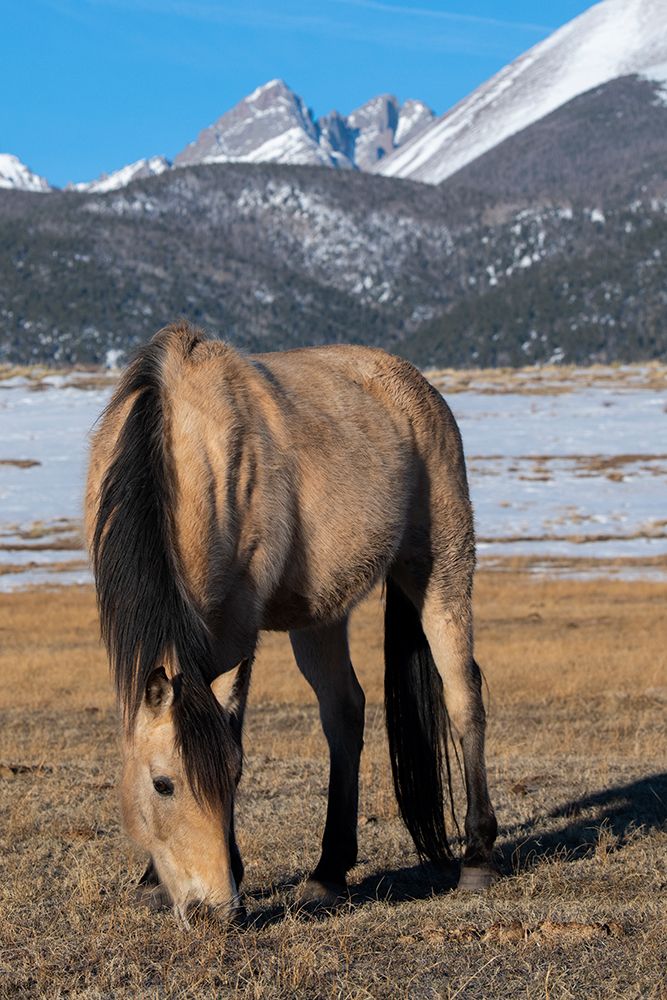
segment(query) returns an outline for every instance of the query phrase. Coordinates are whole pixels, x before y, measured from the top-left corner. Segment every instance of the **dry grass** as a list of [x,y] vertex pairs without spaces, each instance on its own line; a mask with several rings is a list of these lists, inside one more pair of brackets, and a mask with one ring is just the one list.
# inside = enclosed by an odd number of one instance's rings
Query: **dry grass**
[[40,542],[30,543],[13,541],[9,542],[4,542],[0,541],[0,552],[5,551],[58,551],[82,550],[84,543],[82,537],[78,534],[73,534],[68,536],[58,535],[54,532],[55,537],[51,537],[46,540]]
[[26,469],[35,467],[41,465],[41,461],[30,459],[0,459],[0,466],[11,467]]
[[20,574],[36,572],[54,574],[77,572],[86,572],[89,568],[89,562],[87,558],[54,562],[42,562],[32,561],[25,563],[19,563],[4,562],[0,563],[0,576],[9,575],[19,577],[18,583],[20,583]]
[[667,934],[661,902],[667,883],[667,777],[664,773],[667,633],[664,584],[551,580],[510,572],[478,574],[477,647],[491,690],[489,742],[490,779],[501,826],[501,865],[506,876],[489,894],[478,898],[450,892],[454,874],[417,868],[407,835],[398,822],[388,774],[382,719],[381,606],[376,594],[356,613],[352,634],[354,659],[369,699],[367,741],[363,758],[359,865],[352,874],[352,901],[335,914],[316,918],[297,911],[290,886],[314,863],[325,809],[325,750],[310,692],[295,670],[285,636],[266,636],[255,671],[246,738],[248,759],[239,804],[240,840],[246,863],[250,927],[228,931],[203,923],[182,935],[171,918],[134,909],[130,897],[141,864],[120,832],[114,783],[117,767],[116,724],[91,591],[87,587],[0,596],[0,686],[3,721],[0,749],[0,995],[7,996],[87,997],[370,997],[479,998],[663,997]]
[[471,390],[487,394],[506,393],[557,395],[577,389],[593,387],[648,389],[661,391],[667,388],[667,365],[656,360],[648,363],[602,365],[598,364],[581,367],[570,365],[537,365],[520,368],[466,369],[434,369],[424,372],[429,380],[447,395]]
[[[448,395],[473,389],[483,393],[558,394],[590,386],[663,390],[667,387],[667,365],[657,360],[645,363],[576,366],[551,364],[531,365],[519,368],[459,369],[442,368],[426,370],[425,374],[432,383]],[[118,377],[118,372],[91,365],[80,365],[62,368],[50,368],[43,366],[14,366],[0,363],[0,389],[7,380],[17,377],[25,378],[32,389],[39,390],[46,387],[45,378],[53,376],[65,377],[67,386],[84,389],[97,389],[112,385]]]
[[[548,574],[552,577],[576,578],[582,581],[588,578],[599,582],[599,578],[622,578],[626,580],[654,580],[664,582],[667,578],[667,555],[643,556],[595,557],[578,555],[574,556],[542,555],[488,555],[482,554],[479,559],[480,564],[484,569],[510,573],[523,572],[538,575]],[[505,540],[494,538],[494,543]]]
[[48,387],[47,378],[58,377],[65,379],[63,385],[70,387],[85,389],[96,389],[111,386],[118,377],[118,371],[111,371],[92,365],[81,365],[61,367],[56,367],[0,364],[0,388],[7,388],[2,384],[12,379],[19,378],[24,379],[31,390],[42,391]]
[[66,518],[59,518],[53,521],[46,522],[42,520],[37,520],[27,525],[11,524],[5,524],[0,527],[0,538],[7,536],[18,537],[24,539],[42,539],[53,535],[76,534],[82,546],[83,540],[81,534],[81,525],[79,521]]
[[[510,460],[498,454],[490,455],[468,455],[467,460],[468,469],[476,476],[502,476],[509,471],[523,480],[548,481],[560,477],[565,464],[569,473],[579,478],[599,479],[603,477],[615,482],[622,482],[626,476],[635,475],[639,472],[664,479],[667,471],[665,464],[667,457],[664,453],[648,454],[635,454],[598,455],[565,454],[512,456]],[[522,465],[526,471],[521,472]]]

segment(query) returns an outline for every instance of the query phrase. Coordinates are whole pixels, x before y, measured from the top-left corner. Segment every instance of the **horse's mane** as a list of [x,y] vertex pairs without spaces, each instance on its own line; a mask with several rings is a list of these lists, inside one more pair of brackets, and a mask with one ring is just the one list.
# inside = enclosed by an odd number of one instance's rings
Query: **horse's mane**
[[165,441],[164,400],[164,371],[167,360],[184,361],[203,336],[183,322],[163,329],[136,352],[101,420],[129,406],[101,485],[91,547],[102,633],[127,728],[131,730],[151,673],[167,657],[172,657],[180,672],[173,705],[174,724],[188,779],[196,796],[213,807],[221,807],[233,790],[238,764],[238,746],[226,715],[213,695],[209,682],[219,673],[213,659],[209,631],[182,578],[174,542],[173,511],[174,496]]

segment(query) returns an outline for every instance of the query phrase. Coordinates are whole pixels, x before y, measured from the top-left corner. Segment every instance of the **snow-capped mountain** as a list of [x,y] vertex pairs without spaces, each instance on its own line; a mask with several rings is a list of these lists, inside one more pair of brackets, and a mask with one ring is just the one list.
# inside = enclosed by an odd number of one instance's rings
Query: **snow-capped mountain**
[[[244,162],[319,166],[366,171],[428,125],[435,114],[420,100],[407,100],[402,106],[392,95],[382,95],[367,102],[346,117],[335,111],[317,121],[302,99],[281,80],[274,79],[259,87],[206,129],[175,158],[173,167],[183,167],[205,163]],[[121,189],[133,181],[160,174],[173,168],[164,155],[141,159],[91,181],[68,184],[66,189],[92,194],[100,194]],[[31,172],[16,156],[0,154],[0,187],[37,191],[51,191],[48,181]]]
[[402,107],[394,96],[383,95],[373,99],[346,116],[335,112],[316,120],[301,98],[281,80],[273,80],[257,89],[205,130],[175,158],[174,165],[179,167],[199,163],[228,162],[272,162],[367,170],[434,119],[433,112],[422,102],[408,99]]
[[[667,102],[667,0],[602,0],[517,59],[438,119],[422,101],[408,100],[401,105],[391,94],[377,96],[345,116],[335,111],[316,120],[303,99],[277,78],[259,87],[207,128],[175,158],[173,166],[234,162],[321,166],[362,171],[438,184],[587,92],[631,76],[662,82],[662,94]],[[165,157],[145,158],[93,181],[71,185],[72,189],[91,194],[123,189],[130,182],[172,169]],[[37,191],[50,191],[47,181],[31,172],[14,156],[0,153],[0,187]]]
[[330,157],[319,147],[317,128],[303,101],[281,80],[273,80],[258,88],[210,126],[202,131],[197,139],[175,157],[174,166],[220,162],[271,162],[314,165],[331,165]]
[[354,134],[354,145],[353,162],[360,170],[371,170],[374,166],[433,120],[435,114],[422,102],[408,99],[402,107],[393,95],[381,95],[369,101],[351,113],[346,120],[348,129]]
[[46,179],[34,173],[15,155],[6,153],[0,153],[0,188],[41,192],[47,192],[51,189]]
[[662,80],[667,78],[667,0],[603,0],[514,61],[440,118],[373,168],[377,173],[438,184],[498,144],[581,94],[611,80],[634,74]]
[[608,82],[585,92],[500,143],[445,180],[439,188],[444,196],[464,201],[474,192],[487,203],[502,203],[516,206],[561,205],[572,211],[617,210],[640,197],[663,200],[667,209],[667,101],[663,83],[630,74]]
[[91,193],[102,193],[123,188],[133,180],[160,174],[169,169],[171,164],[164,156],[155,156],[150,158],[144,158],[123,167],[109,174],[103,174],[94,181],[78,183],[69,185],[69,189],[83,191]]

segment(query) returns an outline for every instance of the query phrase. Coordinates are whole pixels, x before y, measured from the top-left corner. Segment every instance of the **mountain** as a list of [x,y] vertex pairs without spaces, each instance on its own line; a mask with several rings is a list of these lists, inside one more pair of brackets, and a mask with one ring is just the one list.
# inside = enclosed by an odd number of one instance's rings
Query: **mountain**
[[[488,364],[556,360],[583,362],[667,358],[667,189],[667,104],[663,85],[634,75],[613,80],[579,96],[497,146],[434,188],[468,213],[480,212],[479,246],[468,244],[471,293],[453,298],[438,316],[425,322],[411,339],[411,351],[422,360],[438,361],[446,344],[450,363],[467,364],[470,357]],[[480,261],[487,265],[480,281]]]
[[[258,163],[267,162],[366,170],[423,129],[433,120],[434,114],[422,101],[408,100],[402,105],[390,94],[372,99],[346,117],[335,111],[316,121],[302,99],[281,80],[272,80],[258,88],[201,133],[198,138],[175,157],[173,166],[182,167],[195,164],[235,162]],[[91,193],[103,193],[121,189],[133,181],[162,173],[173,167],[163,155],[141,159],[92,181],[69,184],[67,190]],[[18,190],[52,191],[47,181],[32,172],[16,157],[10,154],[0,154],[0,187]]]
[[643,74],[654,80],[667,80],[667,0],[605,0],[592,7],[517,59],[411,140],[376,165],[374,169],[385,176],[407,178],[434,184],[440,183],[500,143],[583,93],[612,80],[634,74]]
[[[423,101],[407,100],[402,105],[390,94],[379,95],[345,116],[335,111],[316,120],[302,99],[279,78],[260,86],[206,129],[175,157],[174,166],[181,167],[207,163],[265,162],[353,169],[436,184],[452,176],[494,148],[577,97],[607,83],[633,75],[667,85],[667,0],[603,0],[525,53],[437,120]],[[135,179],[164,171],[170,166],[162,156],[141,160],[94,181],[72,186],[77,190],[98,193],[121,188]],[[0,186],[48,191],[48,183],[27,170],[15,157],[0,156]]]
[[395,97],[388,95],[382,95],[369,101],[347,116],[346,124],[353,137],[352,163],[360,170],[370,170],[379,162],[433,120],[434,114],[423,102],[409,100],[401,107]]
[[267,349],[313,343],[350,341],[389,344],[437,314],[446,302],[450,283],[441,280],[453,247],[447,208],[437,188],[374,177],[360,172],[277,164],[213,163],[173,169],[106,194],[58,190],[45,199],[23,192],[0,192],[0,362],[25,359],[67,362],[103,360],[108,350],[129,350],[174,316],[185,315],[247,348]]
[[413,99],[407,99],[399,109],[397,126],[393,138],[394,147],[399,148],[424,130],[435,118],[434,112],[423,102]]
[[447,191],[463,200],[473,197],[496,205],[527,206],[557,204],[591,209],[608,205],[631,204],[635,198],[649,191],[656,198],[667,198],[667,97],[660,83],[635,75],[612,80],[581,95],[500,143],[443,182]]
[[170,170],[108,193],[54,192],[46,199],[29,192],[0,191],[0,361],[94,362],[103,360],[109,350],[127,351],[175,316],[183,315],[247,349],[273,349],[340,341],[381,345],[424,365],[506,365],[561,360],[578,363],[667,358],[667,106],[659,85],[633,76],[614,81],[580,96],[486,154],[441,185],[428,185],[361,172],[275,164],[205,164]]
[[28,191],[45,192],[51,190],[46,179],[34,173],[15,155],[0,152],[0,188],[7,189]]
[[336,111],[318,120],[319,145],[326,151],[334,165],[342,168],[351,167],[366,171],[371,170],[376,163],[414,135],[419,133],[434,118],[434,114],[423,102],[409,99],[401,106],[393,95],[381,95],[370,100],[347,116],[341,115]]
[[281,80],[273,80],[257,89],[205,130],[175,158],[174,165],[178,167],[202,163],[241,162],[270,162],[366,170],[424,128],[433,118],[433,112],[422,102],[408,99],[402,107],[392,95],[380,95],[346,116],[335,112],[316,120],[301,98]]
[[67,189],[97,193],[102,193],[122,188],[134,180],[159,174],[170,168],[170,163],[164,156],[153,156],[155,157],[141,159],[109,174],[103,174],[95,181],[78,183],[69,185]]
[[206,129],[173,160],[176,167],[200,163],[243,162],[271,162],[316,165],[332,165],[330,160],[318,145],[317,128],[304,102],[281,80],[273,80],[259,87]]
[[[493,105],[474,100],[474,123],[431,164],[449,173],[441,183],[422,183],[374,172],[377,165],[395,163],[397,142],[409,150],[443,125],[428,125],[430,111],[418,102],[399,103],[384,94],[346,116],[334,112],[316,121],[297,96],[278,80],[258,90],[187,148],[192,159],[274,157],[287,162],[187,162],[106,190],[53,191],[47,199],[25,190],[0,191],[0,362],[91,362],[103,360],[109,350],[125,352],[180,314],[247,349],[273,349],[340,341],[381,345],[424,365],[507,365],[563,361],[577,363],[667,359],[667,58],[662,62],[667,19],[658,17],[667,1],[606,0],[511,66],[494,89]],[[479,154],[457,167],[477,142]]]

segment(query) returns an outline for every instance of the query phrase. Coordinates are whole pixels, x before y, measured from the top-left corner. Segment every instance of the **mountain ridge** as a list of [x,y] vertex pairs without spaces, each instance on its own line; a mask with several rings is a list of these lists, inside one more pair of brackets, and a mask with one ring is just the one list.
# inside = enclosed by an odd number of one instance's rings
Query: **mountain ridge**
[[[270,162],[328,167],[338,169],[368,170],[379,158],[389,155],[394,148],[412,138],[434,118],[434,113],[421,101],[409,98],[401,105],[393,95],[385,94],[372,98],[346,116],[335,111],[316,119],[301,97],[278,78],[260,86],[200,132],[198,136],[174,157],[173,163],[161,155],[145,157],[89,181],[67,184],[66,189],[92,193],[100,193],[120,189],[135,180],[168,170],[200,163],[247,162]],[[57,190],[33,173],[13,154],[0,154],[0,186],[23,190]]]
[[[274,164],[202,164],[164,172],[109,193],[53,192],[46,200],[33,193],[0,191],[0,361],[103,361],[108,350],[127,351],[179,313],[246,349],[264,350],[340,341],[381,345],[422,365],[512,365],[559,360],[578,363],[641,360],[667,357],[667,107],[658,85],[633,75],[595,88],[524,130],[437,187],[366,173]],[[621,130],[629,144],[617,142]]]
[[143,158],[107,174],[103,174],[94,181],[69,184],[66,189],[94,193],[103,193],[125,187],[134,180],[159,174],[171,168],[172,163],[163,156],[156,156],[148,158]]
[[382,175],[405,178],[433,184],[440,183],[509,137],[596,86],[627,75],[653,71],[659,79],[667,78],[667,0],[603,0],[563,26],[508,65],[439,118],[420,134],[373,168]]
[[316,119],[303,100],[282,79],[274,79],[258,88],[202,131],[199,136],[174,158],[174,166],[221,162],[280,162],[298,165],[316,165],[347,169],[370,169],[371,165],[418,132],[434,117],[424,103],[413,99],[400,104],[393,95],[383,94],[369,100],[346,116],[336,111]]
[[[633,361],[667,356],[667,63],[656,62],[665,36],[658,31],[648,50],[652,65],[596,84],[499,141],[436,185],[350,167],[377,158],[423,114],[419,101],[402,105],[403,118],[389,95],[381,95],[355,111],[356,121],[333,112],[318,123],[283,83],[279,122],[267,89],[257,88],[255,117],[272,119],[273,135],[254,135],[242,113],[234,139],[248,156],[266,141],[280,145],[296,121],[305,120],[306,131],[295,136],[312,163],[202,162],[171,169],[162,162],[138,161],[90,189],[49,192],[0,190],[0,361],[101,361],[109,351],[127,351],[180,313],[244,348],[262,350],[343,341],[381,345],[422,365],[516,365],[547,362]],[[220,144],[211,132],[212,147],[198,150],[203,159]],[[321,158],[338,161],[339,169],[321,169]],[[644,0],[649,12],[667,0]],[[608,11],[614,0],[592,9]],[[614,55],[614,73],[624,64]]]
[[[594,87],[634,74],[662,83],[667,95],[667,0],[602,0],[519,56],[438,119],[422,101],[410,99],[400,104],[392,94],[379,94],[345,116],[335,111],[316,119],[302,98],[279,78],[264,83],[213,122],[174,157],[174,167],[213,162],[273,162],[359,170],[434,184],[439,184],[506,140]],[[94,180],[74,185],[78,190],[98,192],[122,187],[134,178],[173,168],[164,157],[144,158]],[[10,170],[0,171],[1,186],[46,191],[49,186],[16,160]]]

